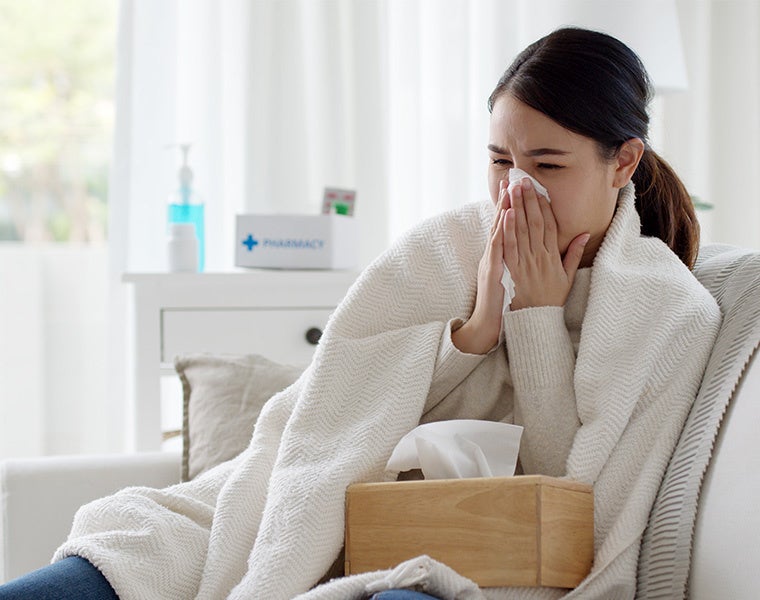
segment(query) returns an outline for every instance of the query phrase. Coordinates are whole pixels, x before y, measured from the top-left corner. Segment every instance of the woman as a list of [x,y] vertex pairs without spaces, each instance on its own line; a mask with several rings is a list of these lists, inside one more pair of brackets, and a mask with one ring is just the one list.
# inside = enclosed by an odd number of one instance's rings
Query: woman
[[[641,224],[641,234],[661,239],[689,269],[694,265],[699,245],[699,228],[688,192],[670,167],[646,144],[650,87],[645,69],[634,53],[613,37],[579,29],[561,29],[527,47],[509,67],[490,96],[489,183],[491,199],[497,209],[489,242],[479,268],[477,301],[471,318],[451,335],[453,343],[461,352],[483,354],[495,348],[503,328],[513,380],[514,421],[525,426],[519,459],[526,472],[561,476],[567,474],[567,461],[581,422],[574,392],[575,362],[595,258],[602,245],[622,196],[635,193],[635,205]],[[507,193],[508,171],[518,167],[544,184],[552,203],[538,193],[528,177],[511,193]],[[509,312],[502,314],[502,259],[516,284]],[[376,600],[433,597],[392,590],[375,595]],[[617,590],[621,597],[633,596],[635,571],[631,571],[628,585]],[[713,332],[718,313],[713,306],[711,322]],[[615,595],[609,589],[598,597]]]
[[[165,490],[129,489],[81,508],[69,537],[46,572],[76,560],[75,569],[110,585],[121,598],[316,598],[415,597],[414,587],[438,597],[560,597],[565,589],[480,589],[442,564],[421,556],[390,571],[337,579],[310,590],[338,557],[343,540],[344,492],[349,483],[384,479],[384,465],[397,441],[420,422],[464,417],[516,422],[525,425],[519,463],[523,472],[565,476],[595,485],[595,563],[590,576],[569,596],[589,598],[633,597],[639,544],[657,488],[694,397],[721,320],[717,305],[690,273],[698,246],[698,228],[688,195],[674,173],[646,146],[649,81],[636,54],[610,36],[579,29],[561,29],[534,43],[516,58],[490,97],[489,181],[492,203],[472,204],[422,223],[364,272],[331,319],[311,366],[295,384],[266,403],[247,452],[192,481]],[[514,167],[528,173],[519,186],[507,193],[508,173]],[[514,283],[514,297],[504,302],[504,264]],[[534,180],[544,185],[547,194],[537,194]],[[45,576],[31,575],[31,586]],[[2,587],[0,598],[13,597]]]

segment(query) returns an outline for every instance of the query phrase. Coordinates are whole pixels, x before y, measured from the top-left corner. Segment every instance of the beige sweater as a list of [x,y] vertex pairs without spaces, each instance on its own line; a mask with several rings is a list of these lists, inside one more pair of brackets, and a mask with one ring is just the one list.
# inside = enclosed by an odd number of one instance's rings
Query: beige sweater
[[[250,446],[241,456],[208,472],[193,481],[162,490],[132,488],[87,505],[77,513],[68,541],[57,550],[55,560],[75,553],[88,559],[104,573],[122,600],[289,598],[360,600],[367,589],[414,583],[443,598],[557,597],[556,589],[479,589],[443,565],[424,559],[393,571],[340,579],[308,591],[333,563],[343,544],[345,487],[354,482],[383,480],[386,461],[399,439],[420,422],[442,416],[523,420],[530,429],[522,455],[526,470],[553,470],[595,485],[595,563],[592,573],[571,596],[600,599],[633,597],[639,543],[659,483],[696,391],[721,319],[716,303],[661,241],[642,238],[631,185],[620,194],[617,212],[594,262],[577,356],[561,309],[525,309],[504,319],[515,410],[510,406],[505,351],[502,347],[483,357],[458,356],[448,345],[451,318],[467,319],[474,305],[478,267],[495,209],[489,204],[470,205],[424,222],[365,270],[331,318],[310,367],[294,385],[271,399],[260,414]],[[579,422],[568,452],[568,441]]]
[[[524,427],[517,473],[562,476],[566,471],[565,463],[579,424],[573,387],[575,360],[580,340],[582,323],[588,299],[591,268],[578,269],[573,286],[564,307],[541,307],[507,313],[502,327],[506,346],[499,344],[488,353],[496,365],[495,372],[475,370],[488,355],[463,354],[452,343],[450,334],[463,324],[461,319],[452,319],[444,330],[423,415],[422,422],[467,418],[475,412],[483,411],[479,418],[515,423]],[[467,385],[457,388],[468,377]],[[491,399],[490,404],[484,405],[485,399]]]

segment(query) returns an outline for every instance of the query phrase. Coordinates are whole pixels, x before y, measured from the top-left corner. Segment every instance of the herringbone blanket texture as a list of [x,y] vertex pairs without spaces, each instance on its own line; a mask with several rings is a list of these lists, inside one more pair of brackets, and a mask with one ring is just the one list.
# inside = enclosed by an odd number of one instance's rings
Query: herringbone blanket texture
[[[271,399],[262,411],[248,449],[235,460],[221,465],[193,481],[161,490],[132,488],[85,506],[78,512],[68,541],[56,552],[55,560],[75,553],[88,559],[104,573],[122,600],[256,598],[274,600],[296,598],[363,598],[366,585],[382,588],[400,583],[426,589],[443,598],[559,597],[563,591],[543,589],[479,590],[445,566],[423,558],[392,571],[338,580],[310,590],[336,559],[343,543],[344,495],[349,483],[387,479],[383,466],[398,440],[420,421],[445,323],[453,317],[468,317],[474,304],[477,268],[493,215],[493,206],[482,202],[451,211],[418,226],[362,273],[332,317],[310,366],[295,384]],[[639,545],[657,489],[697,391],[721,319],[716,302],[659,240],[642,238],[631,185],[621,192],[617,213],[595,261],[575,369],[575,392],[581,424],[567,461],[568,477],[595,484],[595,563],[591,575],[570,597],[633,598]]]

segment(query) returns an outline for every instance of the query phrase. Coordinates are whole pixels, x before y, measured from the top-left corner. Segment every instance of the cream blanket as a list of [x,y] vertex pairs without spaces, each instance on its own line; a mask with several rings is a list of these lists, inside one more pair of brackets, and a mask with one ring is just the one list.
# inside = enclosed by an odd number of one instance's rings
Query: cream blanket
[[[249,447],[241,456],[212,470],[193,481],[161,490],[134,487],[88,505],[78,511],[69,540],[56,551],[55,559],[77,553],[93,562],[106,576],[122,599],[288,599],[305,593],[304,598],[362,598],[366,590],[415,584],[443,598],[557,597],[562,591],[543,589],[481,590],[443,565],[422,557],[395,570],[336,580],[309,591],[337,558],[343,542],[345,488],[353,482],[384,480],[384,466],[397,441],[420,421],[445,323],[453,317],[467,318],[474,304],[477,267],[493,215],[493,206],[484,202],[446,213],[418,226],[363,273],[330,320],[310,367],[295,384],[271,399],[262,411]],[[568,476],[594,484],[596,550],[593,574],[570,596],[589,598],[632,598],[639,544],[657,488],[698,387],[721,318],[715,301],[659,240],[641,238],[631,185],[621,192],[617,213],[595,261],[575,372],[575,391],[581,424],[568,460]],[[485,360],[483,368],[505,368]]]

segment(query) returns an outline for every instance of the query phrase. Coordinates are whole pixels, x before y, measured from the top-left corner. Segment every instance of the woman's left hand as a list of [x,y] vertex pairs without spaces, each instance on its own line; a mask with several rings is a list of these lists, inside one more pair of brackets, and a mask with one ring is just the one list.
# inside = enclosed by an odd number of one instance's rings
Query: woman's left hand
[[589,237],[588,233],[580,234],[571,241],[563,259],[558,246],[556,220],[548,200],[537,194],[530,180],[526,178],[512,191],[511,206],[507,212],[504,224],[504,259],[514,282],[516,294],[511,303],[511,310],[539,306],[563,306],[568,296]]

